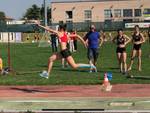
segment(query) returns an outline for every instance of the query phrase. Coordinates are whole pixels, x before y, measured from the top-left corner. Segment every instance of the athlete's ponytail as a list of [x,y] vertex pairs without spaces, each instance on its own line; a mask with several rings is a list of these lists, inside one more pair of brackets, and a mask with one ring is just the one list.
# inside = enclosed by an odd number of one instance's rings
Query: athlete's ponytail
[[59,24],[59,29],[62,30],[62,28],[65,32],[66,30],[66,24],[61,24],[60,26]]

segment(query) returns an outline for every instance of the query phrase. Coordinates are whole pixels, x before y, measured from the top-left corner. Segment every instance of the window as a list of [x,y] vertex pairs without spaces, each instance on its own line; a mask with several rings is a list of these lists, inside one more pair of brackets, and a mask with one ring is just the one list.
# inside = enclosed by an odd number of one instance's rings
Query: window
[[141,9],[135,9],[134,12],[134,16],[137,17],[141,16]]
[[13,40],[13,33],[11,33],[11,40]]
[[111,18],[112,17],[112,13],[110,9],[106,9],[105,11],[104,9],[104,14],[105,18]]
[[126,17],[132,17],[132,12],[133,14],[132,9],[124,9],[123,12],[123,16]]
[[144,8],[143,16],[146,17],[150,17],[150,8],[146,8],[145,10]]
[[84,11],[85,17],[85,19],[91,19],[92,18],[92,14],[91,10],[86,10]]
[[90,28],[88,27],[90,27],[92,23],[91,20],[85,20],[85,28],[88,29]]
[[146,8],[145,10],[144,8],[144,14],[150,14],[150,8]]
[[66,11],[66,18],[68,19],[72,19],[73,18],[73,14],[72,11]]
[[121,9],[115,9],[114,12],[114,16],[117,17],[121,17]]

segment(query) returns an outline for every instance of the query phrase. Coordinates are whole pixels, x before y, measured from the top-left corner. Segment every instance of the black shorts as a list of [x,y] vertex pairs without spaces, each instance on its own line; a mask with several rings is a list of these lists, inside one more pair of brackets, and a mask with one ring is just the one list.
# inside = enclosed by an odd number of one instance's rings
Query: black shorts
[[135,45],[137,44],[134,44],[133,49],[136,50],[140,50],[141,48],[141,44]]
[[123,48],[117,47],[116,52],[117,53],[122,53],[126,52],[126,48],[125,47]]
[[90,60],[94,59],[96,62],[99,54],[99,49],[97,48],[88,48],[88,50],[87,55],[89,60]]
[[67,49],[63,50],[60,52],[60,53],[63,58],[67,58],[67,57],[71,56],[71,52]]

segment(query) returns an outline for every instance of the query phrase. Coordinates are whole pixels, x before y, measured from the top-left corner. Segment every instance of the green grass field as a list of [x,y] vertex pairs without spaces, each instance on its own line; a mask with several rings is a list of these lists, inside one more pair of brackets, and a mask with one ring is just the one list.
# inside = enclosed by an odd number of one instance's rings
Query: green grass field
[[[142,48],[143,52],[142,61],[142,72],[138,72],[137,69],[137,58],[136,58],[133,66],[133,70],[130,72],[135,76],[145,76],[149,77],[149,79],[144,79],[140,78],[134,79],[127,79],[126,77],[119,73],[118,64],[116,58],[116,46],[110,42],[106,42],[100,49],[100,53],[97,66],[98,69],[98,73],[91,73],[84,71],[72,70],[74,69],[68,68],[62,69],[61,67],[61,63],[60,61],[56,61],[49,79],[44,79],[39,76],[39,72],[47,68],[47,61],[49,56],[52,55],[50,47],[40,48],[39,49],[38,44],[11,44],[11,63],[12,67],[15,72],[16,73],[11,73],[8,75],[1,75],[0,78],[0,85],[51,85],[51,84],[55,85],[57,84],[62,85],[62,84],[66,85],[73,84],[71,85],[92,84],[101,84],[103,80],[103,77],[104,73],[109,71],[113,73],[113,78],[111,82],[113,84],[126,84],[130,83],[131,84],[150,83],[150,57],[149,58],[150,52],[150,44],[147,43],[143,44]],[[79,44],[77,53],[73,53],[73,56],[76,62],[81,63],[88,63],[88,61],[86,55],[86,50],[83,46]],[[0,53],[3,59],[4,65],[4,67],[7,67],[7,44],[0,44]],[[130,55],[132,47],[130,43],[127,48],[128,57],[127,62],[129,64]]]

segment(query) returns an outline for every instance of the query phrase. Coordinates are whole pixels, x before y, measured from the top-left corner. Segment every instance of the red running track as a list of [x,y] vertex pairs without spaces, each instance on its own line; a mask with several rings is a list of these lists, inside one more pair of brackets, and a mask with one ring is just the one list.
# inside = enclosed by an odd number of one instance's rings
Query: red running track
[[64,86],[59,85],[57,86],[0,86],[0,98],[10,97],[14,98],[18,97],[23,98],[21,97],[38,98],[56,97],[109,97],[113,98],[126,97],[150,97],[150,84],[120,84],[116,85],[113,85],[112,90],[111,92],[102,92],[100,87],[102,86],[98,85],[88,85],[74,86],[70,85]]

